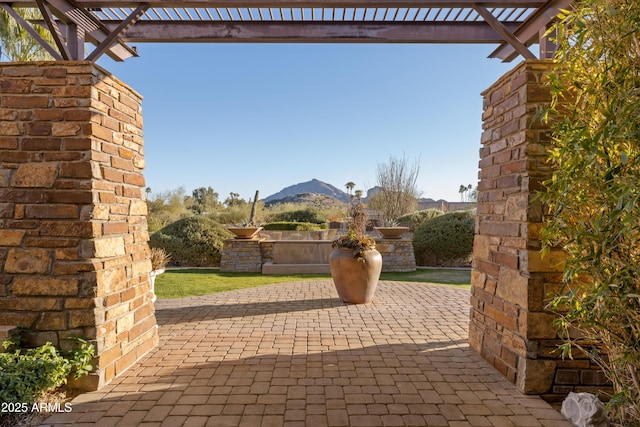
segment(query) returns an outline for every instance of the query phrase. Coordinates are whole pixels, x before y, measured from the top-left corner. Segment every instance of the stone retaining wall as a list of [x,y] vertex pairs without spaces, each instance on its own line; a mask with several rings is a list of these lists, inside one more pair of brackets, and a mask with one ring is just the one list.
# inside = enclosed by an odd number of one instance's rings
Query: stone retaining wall
[[[252,240],[236,239],[230,239],[224,242],[220,268],[224,272],[261,272],[264,263],[277,264],[295,264],[304,265],[305,254],[290,252],[289,261],[286,250],[274,254],[274,246],[281,242],[283,247],[291,247],[300,246],[300,249],[314,254],[315,258],[320,254],[324,254],[326,250],[322,249],[314,250],[308,245],[328,245],[329,241],[315,240],[293,241],[279,241],[259,239]],[[382,272],[404,272],[416,270],[416,264],[412,241],[407,239],[378,239],[375,244],[383,259]],[[318,259],[310,259],[309,265],[317,265],[324,264],[328,266],[328,259],[323,263],[317,263]]]
[[95,389],[109,382],[157,344],[157,329],[149,280],[150,265],[142,169],[145,165],[142,132],[141,96],[101,68],[89,62],[59,62],[0,63],[0,325],[19,325],[28,327],[33,331],[27,337],[30,344],[41,345],[48,341],[63,347],[70,345],[65,338],[69,335],[82,336],[94,342],[97,350],[96,372],[75,385],[87,389]]

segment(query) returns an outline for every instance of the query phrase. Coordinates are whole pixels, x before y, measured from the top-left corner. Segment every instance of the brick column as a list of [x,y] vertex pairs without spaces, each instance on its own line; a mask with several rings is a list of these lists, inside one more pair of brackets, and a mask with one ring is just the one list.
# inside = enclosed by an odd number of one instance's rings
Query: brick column
[[541,183],[552,175],[546,163],[546,151],[550,130],[536,118],[537,108],[549,105],[550,93],[544,81],[553,64],[549,61],[525,61],[500,79],[484,93],[484,107],[479,190],[472,276],[471,318],[469,334],[470,345],[525,393],[544,395],[549,400],[558,400],[570,391],[593,391],[594,387],[605,383],[604,379],[584,356],[576,355],[577,359],[563,361],[556,349],[560,342],[552,322],[555,316],[544,309],[550,294],[560,291],[565,254],[558,249],[542,259],[540,236],[543,212],[536,195],[543,187]]
[[31,345],[39,345],[48,341],[63,347],[69,345],[65,338],[70,334],[86,337],[95,343],[97,350],[97,371],[76,385],[85,389],[96,389],[109,382],[157,344],[158,338],[149,279],[150,265],[144,194],[141,96],[99,67],[89,62],[37,62],[0,64],[0,325],[23,325],[33,330],[28,336]]

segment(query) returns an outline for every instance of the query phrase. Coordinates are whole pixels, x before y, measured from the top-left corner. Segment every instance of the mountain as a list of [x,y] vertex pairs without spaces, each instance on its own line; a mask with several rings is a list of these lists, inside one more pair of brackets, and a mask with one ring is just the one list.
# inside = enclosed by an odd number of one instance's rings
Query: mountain
[[265,202],[265,207],[269,207],[274,205],[288,203],[299,205],[300,208],[307,207],[313,207],[321,209],[330,209],[335,208],[344,209],[345,203],[333,197],[322,194],[314,193],[301,193],[294,196],[288,196],[284,198]]
[[308,193],[325,195],[341,201],[346,202],[350,199],[348,194],[332,185],[316,179],[311,179],[313,180],[296,184],[285,188],[278,192],[263,199],[265,203],[270,203],[302,194]]

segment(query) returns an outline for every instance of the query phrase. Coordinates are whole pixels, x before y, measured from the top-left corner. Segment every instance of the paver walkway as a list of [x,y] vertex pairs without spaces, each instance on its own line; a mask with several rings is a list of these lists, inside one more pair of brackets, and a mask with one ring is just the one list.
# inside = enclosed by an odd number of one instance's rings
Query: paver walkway
[[523,395],[467,345],[469,290],[445,286],[398,282],[380,282],[374,303],[366,305],[346,305],[339,300],[331,281],[324,280],[273,285],[195,298],[156,301],[161,344],[136,366],[99,391],[81,395],[72,402],[72,412],[52,415],[45,425],[102,426],[392,426],[571,426],[559,413],[538,397]]

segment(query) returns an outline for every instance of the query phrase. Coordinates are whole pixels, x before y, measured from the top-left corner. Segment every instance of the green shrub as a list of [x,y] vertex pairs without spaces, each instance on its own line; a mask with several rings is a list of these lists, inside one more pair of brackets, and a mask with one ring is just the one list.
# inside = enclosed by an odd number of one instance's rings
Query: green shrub
[[46,392],[66,384],[67,379],[71,374],[76,379],[89,373],[93,368],[90,364],[94,355],[94,346],[81,338],[74,338],[78,343],[77,348],[68,354],[63,355],[50,343],[31,349],[15,349],[17,343],[9,340],[3,342],[4,351],[0,353],[0,402],[15,403],[33,403]]
[[426,209],[403,215],[397,219],[398,225],[401,226],[409,227],[410,231],[414,231],[421,225],[431,219],[439,216],[443,215],[443,212],[437,209]]
[[278,230],[301,231],[308,231],[326,229],[327,227],[326,223],[321,224],[305,222],[288,222],[283,221],[279,222],[274,222],[266,224],[262,227],[266,230]]
[[414,233],[413,244],[417,265],[446,266],[462,266],[469,265],[473,247],[473,243],[475,223],[475,218],[472,211],[460,211],[437,216],[419,226]]
[[303,209],[288,211],[273,213],[269,215],[269,222],[293,222],[310,223],[321,224],[326,222],[326,218],[321,215],[316,209],[310,208]]
[[197,266],[219,266],[223,244],[226,239],[230,238],[234,235],[224,226],[209,216],[196,216],[179,220],[165,227],[150,236],[149,246],[164,249],[170,256],[174,265]]
[[554,70],[549,75],[553,108],[546,111],[553,132],[549,141],[547,166],[553,170],[553,177],[545,182],[541,200],[548,214],[542,234],[544,254],[563,248],[565,258],[563,282],[550,306],[559,316],[555,322],[564,341],[561,347],[563,357],[571,357],[573,352],[587,355],[593,364],[600,367],[613,386],[608,405],[611,426],[640,426],[640,193],[640,90],[639,67],[640,1],[583,0],[559,15],[560,21],[555,27],[559,43]]

